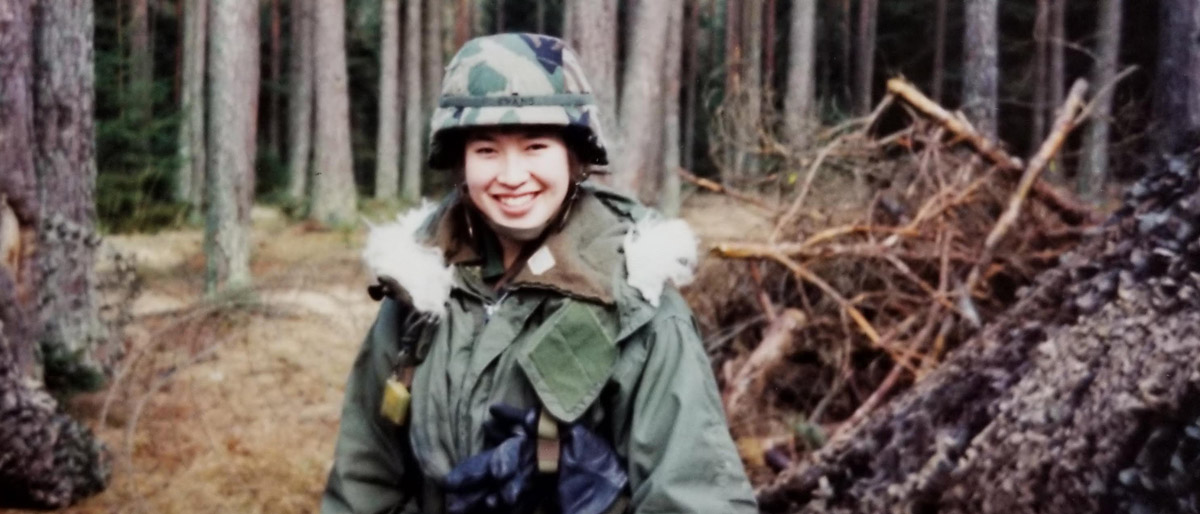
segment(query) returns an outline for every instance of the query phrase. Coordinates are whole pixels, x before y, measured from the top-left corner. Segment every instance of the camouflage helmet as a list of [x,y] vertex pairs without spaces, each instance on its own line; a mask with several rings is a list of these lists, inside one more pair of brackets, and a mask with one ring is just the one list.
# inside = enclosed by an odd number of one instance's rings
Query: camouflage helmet
[[508,33],[476,38],[466,42],[446,67],[440,98],[431,120],[429,165],[437,170],[451,168],[461,157],[462,129],[504,125],[547,125],[564,127],[564,138],[584,164],[607,165],[607,153],[592,90],[577,57],[561,39],[538,34]]

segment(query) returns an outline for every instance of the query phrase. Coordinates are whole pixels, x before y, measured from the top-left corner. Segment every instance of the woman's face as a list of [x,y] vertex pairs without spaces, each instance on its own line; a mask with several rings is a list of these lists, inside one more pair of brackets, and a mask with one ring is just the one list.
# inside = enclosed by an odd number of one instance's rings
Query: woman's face
[[478,209],[495,225],[516,231],[536,229],[546,226],[562,204],[570,185],[570,168],[568,150],[561,136],[552,130],[485,130],[475,132],[468,136],[465,146],[465,180],[470,198]]

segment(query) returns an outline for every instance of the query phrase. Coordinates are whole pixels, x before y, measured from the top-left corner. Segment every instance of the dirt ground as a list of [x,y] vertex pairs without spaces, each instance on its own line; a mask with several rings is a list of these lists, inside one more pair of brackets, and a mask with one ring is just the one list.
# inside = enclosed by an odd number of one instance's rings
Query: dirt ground
[[[113,454],[113,480],[107,491],[65,511],[83,514],[114,513],[315,512],[331,459],[340,411],[344,382],[362,338],[374,318],[376,304],[364,293],[368,280],[358,255],[366,231],[325,231],[286,220],[273,210],[255,209],[252,265],[256,286],[255,297],[202,302],[204,267],[201,230],[187,229],[148,235],[108,236],[105,245],[136,256],[143,283],[129,331],[129,351],[109,389],[74,399],[68,407],[96,430]],[[700,195],[689,198],[683,212],[706,244],[718,240],[743,240],[769,233],[771,226],[761,211],[717,196]]]

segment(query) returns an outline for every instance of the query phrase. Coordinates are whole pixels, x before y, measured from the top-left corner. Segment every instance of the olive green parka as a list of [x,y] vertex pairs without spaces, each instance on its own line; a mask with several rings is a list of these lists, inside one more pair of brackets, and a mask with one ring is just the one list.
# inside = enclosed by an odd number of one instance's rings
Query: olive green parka
[[[691,312],[666,275],[680,263],[668,248],[680,240],[676,222],[664,222],[628,198],[592,186],[583,186],[562,229],[553,233],[500,294],[492,290],[487,281],[504,270],[495,244],[478,249],[472,240],[481,227],[471,227],[460,202],[451,197],[433,212],[423,211],[392,227],[374,227],[365,257],[373,273],[392,276],[405,290],[405,300],[385,299],[355,362],[348,382],[334,460],[321,506],[322,513],[444,513],[442,481],[456,464],[486,449],[482,428],[492,404],[503,403],[524,409],[539,405],[558,422],[582,423],[612,443],[628,474],[627,511],[642,513],[717,513],[756,512],[755,500],[729,433],[715,382]],[[414,357],[411,410],[404,426],[394,424],[380,415],[382,393],[403,346]],[[687,232],[691,246],[680,253],[695,259],[694,238]]]

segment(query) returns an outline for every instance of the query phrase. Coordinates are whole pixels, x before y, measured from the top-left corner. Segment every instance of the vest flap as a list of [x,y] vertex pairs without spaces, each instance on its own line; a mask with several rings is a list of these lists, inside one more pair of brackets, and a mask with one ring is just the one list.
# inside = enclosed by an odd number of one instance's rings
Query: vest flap
[[561,308],[553,314],[532,334],[526,347],[519,352],[518,361],[546,410],[560,421],[570,423],[579,418],[597,398],[610,377],[619,353],[615,338],[615,323],[604,321],[610,319],[601,306],[568,299]]

